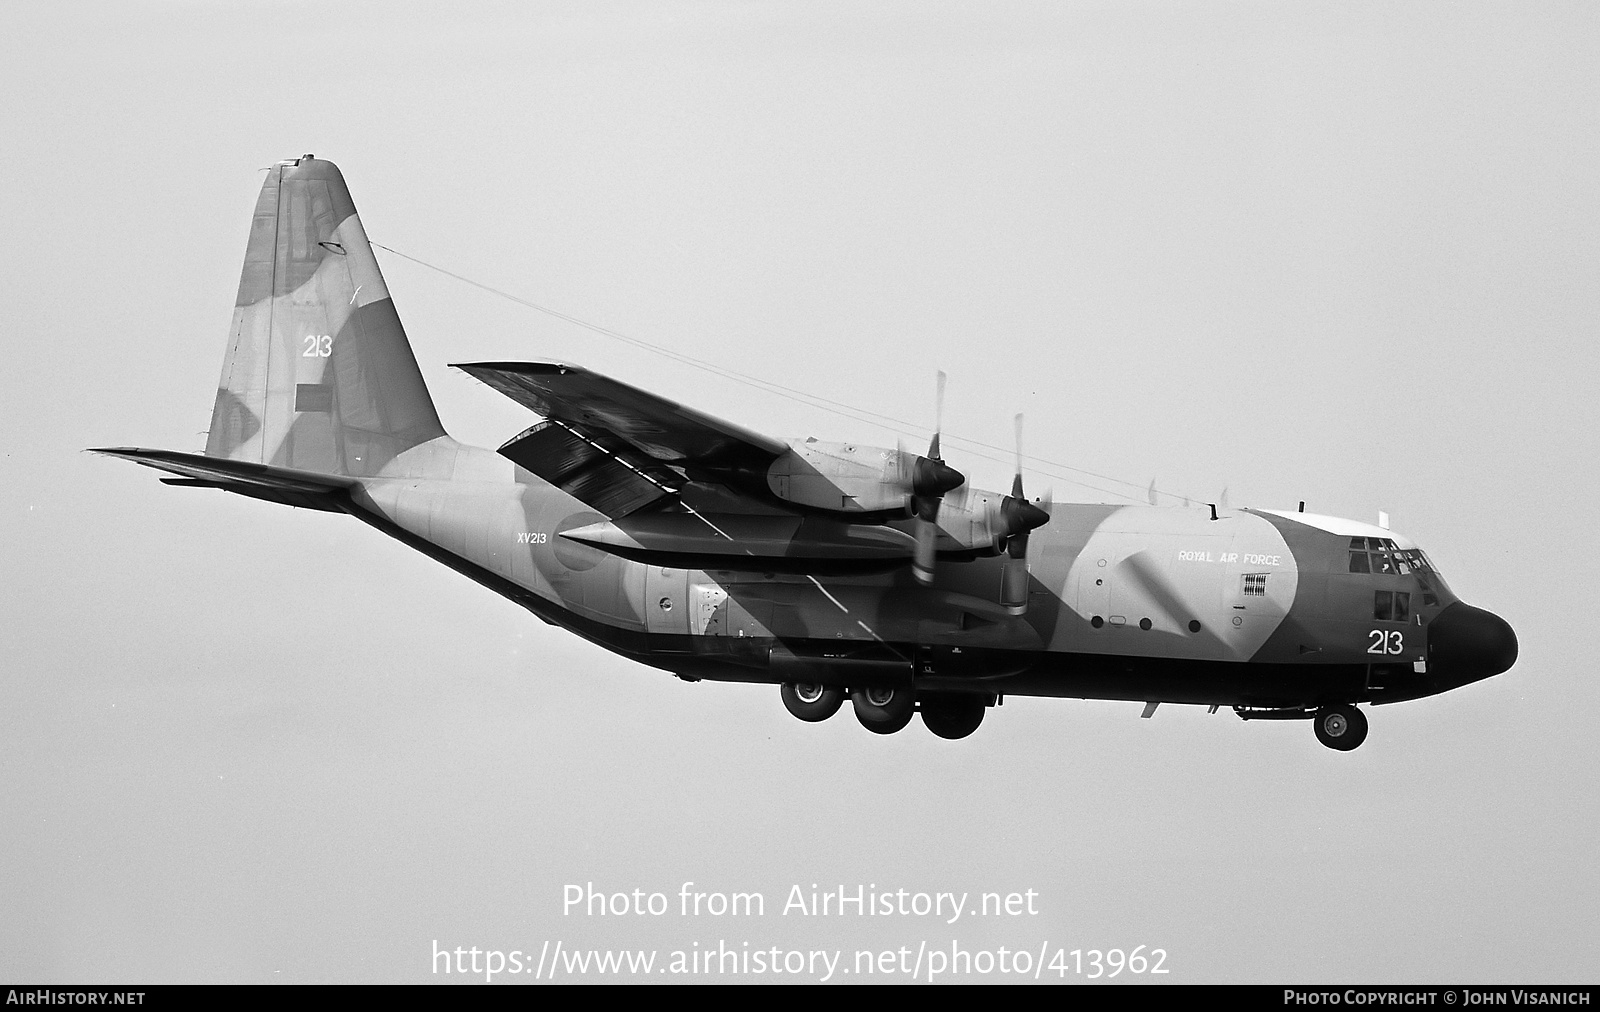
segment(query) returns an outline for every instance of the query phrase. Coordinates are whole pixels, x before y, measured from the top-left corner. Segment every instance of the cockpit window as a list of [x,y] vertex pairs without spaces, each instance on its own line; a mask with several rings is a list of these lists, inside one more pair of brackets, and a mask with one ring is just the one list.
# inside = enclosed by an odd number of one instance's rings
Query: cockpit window
[[1427,578],[1427,577],[1419,573],[1417,577],[1417,581],[1425,605],[1430,606],[1437,606],[1439,603],[1439,599],[1434,588]]
[[1378,620],[1403,622],[1408,620],[1410,611],[1409,604],[1410,593],[1406,592],[1375,591],[1374,618]]
[[1386,575],[1408,575],[1414,572],[1434,572],[1431,562],[1419,549],[1399,549],[1392,539],[1380,538],[1352,537],[1350,541],[1349,573],[1370,573]]
[[1424,571],[1433,572],[1438,572],[1429,558],[1420,550],[1413,550],[1408,554],[1411,558],[1414,568]]

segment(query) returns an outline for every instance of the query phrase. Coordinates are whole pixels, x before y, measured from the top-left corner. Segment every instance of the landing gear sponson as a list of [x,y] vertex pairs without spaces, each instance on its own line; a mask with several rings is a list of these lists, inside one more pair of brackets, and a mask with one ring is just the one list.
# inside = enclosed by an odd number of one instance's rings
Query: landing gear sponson
[[[919,696],[909,687],[874,687],[849,690],[848,694],[858,721],[875,734],[892,734],[905,728],[917,712],[921,712],[924,723],[933,734],[946,739],[962,739],[974,732],[982,722],[987,707],[996,703],[993,695],[969,693],[927,693]],[[846,692],[838,688],[811,683],[790,683],[782,684],[781,695],[785,706],[792,715],[807,722],[819,722],[832,716],[841,708]]]
[[[915,713],[921,712],[924,725],[938,737],[954,740],[971,735],[981,724],[988,706],[995,705],[995,697],[972,693],[926,693],[919,696],[911,687],[873,687],[848,690],[848,694],[859,723],[875,734],[894,734],[907,726]],[[1326,747],[1340,751],[1352,751],[1365,741],[1368,731],[1367,717],[1352,704],[1332,704],[1313,710],[1300,708],[1262,709],[1234,707],[1241,719],[1312,719],[1316,738]],[[784,706],[796,717],[809,723],[828,719],[841,708],[847,691],[813,683],[789,683],[780,686]]]

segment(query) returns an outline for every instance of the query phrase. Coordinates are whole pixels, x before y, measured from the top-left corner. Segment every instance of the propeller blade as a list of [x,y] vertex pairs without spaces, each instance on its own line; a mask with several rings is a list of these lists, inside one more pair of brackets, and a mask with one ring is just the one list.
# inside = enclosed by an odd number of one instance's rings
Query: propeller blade
[[916,544],[913,560],[913,573],[918,582],[925,586],[933,582],[937,543],[937,525],[933,520],[924,518],[919,512],[915,527]]
[[[1008,543],[1008,552],[1002,563],[1001,605],[1011,614],[1020,616],[1026,613],[1030,575],[1026,559],[1012,556],[1010,543]],[[1025,552],[1026,535],[1011,539],[1013,543],[1022,541]]]
[[1014,419],[1014,431],[1015,463],[1013,489],[1013,496],[1022,497],[1021,487],[1022,471],[1022,438],[1024,415],[1019,412]]
[[1027,532],[1049,522],[1050,515],[1038,506],[1028,502],[1023,486],[1021,441],[1024,415],[1018,414],[1015,419],[1017,469],[1012,484],[1011,494],[1002,501],[1000,511],[1001,529],[998,533],[999,538],[1005,539],[1009,550],[1013,542],[1019,542],[1025,551]]
[[915,458],[911,466],[909,483],[910,506],[916,518],[915,529],[916,546],[913,561],[913,572],[919,582],[926,585],[933,581],[938,539],[938,515],[943,496],[966,482],[964,474],[943,463],[940,447],[944,394],[947,377],[943,370],[936,373],[936,424],[927,455]]
[[1016,468],[1011,493],[1001,504],[1001,523],[1006,555],[1002,563],[1001,605],[1014,616],[1026,613],[1029,582],[1029,572],[1026,556],[1029,531],[1050,522],[1050,515],[1044,509],[1027,501],[1022,478],[1022,441],[1023,415],[1018,414],[1015,419]]

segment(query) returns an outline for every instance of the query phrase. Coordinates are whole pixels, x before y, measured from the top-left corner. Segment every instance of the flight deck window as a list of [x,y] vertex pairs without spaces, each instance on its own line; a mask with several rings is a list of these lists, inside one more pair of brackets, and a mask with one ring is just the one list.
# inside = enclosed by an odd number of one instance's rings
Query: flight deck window
[[1439,602],[1436,592],[1428,580],[1423,576],[1419,574],[1417,580],[1425,606],[1437,606]]
[[1426,558],[1419,550],[1400,550],[1392,539],[1383,538],[1352,537],[1350,541],[1349,573],[1370,573],[1384,575],[1408,575],[1416,570],[1431,568]]
[[1421,571],[1425,571],[1436,572],[1435,568],[1429,558],[1419,548],[1408,553],[1411,562],[1414,569]]
[[1407,621],[1409,617],[1409,592],[1403,592],[1375,591],[1374,619],[1384,621]]

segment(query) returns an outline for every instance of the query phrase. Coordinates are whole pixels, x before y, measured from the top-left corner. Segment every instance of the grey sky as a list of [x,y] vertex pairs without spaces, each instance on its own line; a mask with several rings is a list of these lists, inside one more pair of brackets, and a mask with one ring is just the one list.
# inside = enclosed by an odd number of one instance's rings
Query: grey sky
[[[429,946],[757,946],[1166,948],[1171,981],[1594,981],[1595,690],[1583,631],[1593,616],[1600,130],[1600,10],[1585,4],[451,5],[179,3],[7,4],[1,14],[1,320],[11,366],[0,374],[0,668],[0,978],[36,981],[431,981]],[[1512,672],[1442,697],[1372,710],[1369,742],[1351,755],[1319,748],[1304,724],[1255,725],[1192,708],[1010,698],[970,740],[871,736],[846,715],[813,727],[788,717],[774,688],[684,683],[609,656],[349,519],[161,485],[149,471],[78,452],[87,445],[202,446],[261,167],[308,151],[338,162],[373,240],[603,326],[914,425],[897,434],[765,394],[539,315],[380,251],[380,262],[446,427],[461,440],[496,446],[530,419],[446,362],[551,357],[577,362],[771,434],[919,443],[932,421],[933,371],[949,371],[948,432],[1007,446],[1014,412],[1028,413],[1028,452],[1131,484],[1029,471],[1061,499],[1141,499],[1148,481],[1179,495],[1372,519],[1380,508],[1427,549],[1461,597],[1509,619],[1523,648]],[[777,913],[791,884],[940,891],[1038,890],[1041,915],[952,926],[920,918],[806,920]],[[752,920],[562,917],[561,886],[592,881],[605,890],[761,890],[769,915]],[[982,486],[1005,487],[1009,468],[949,442],[946,455]]]

